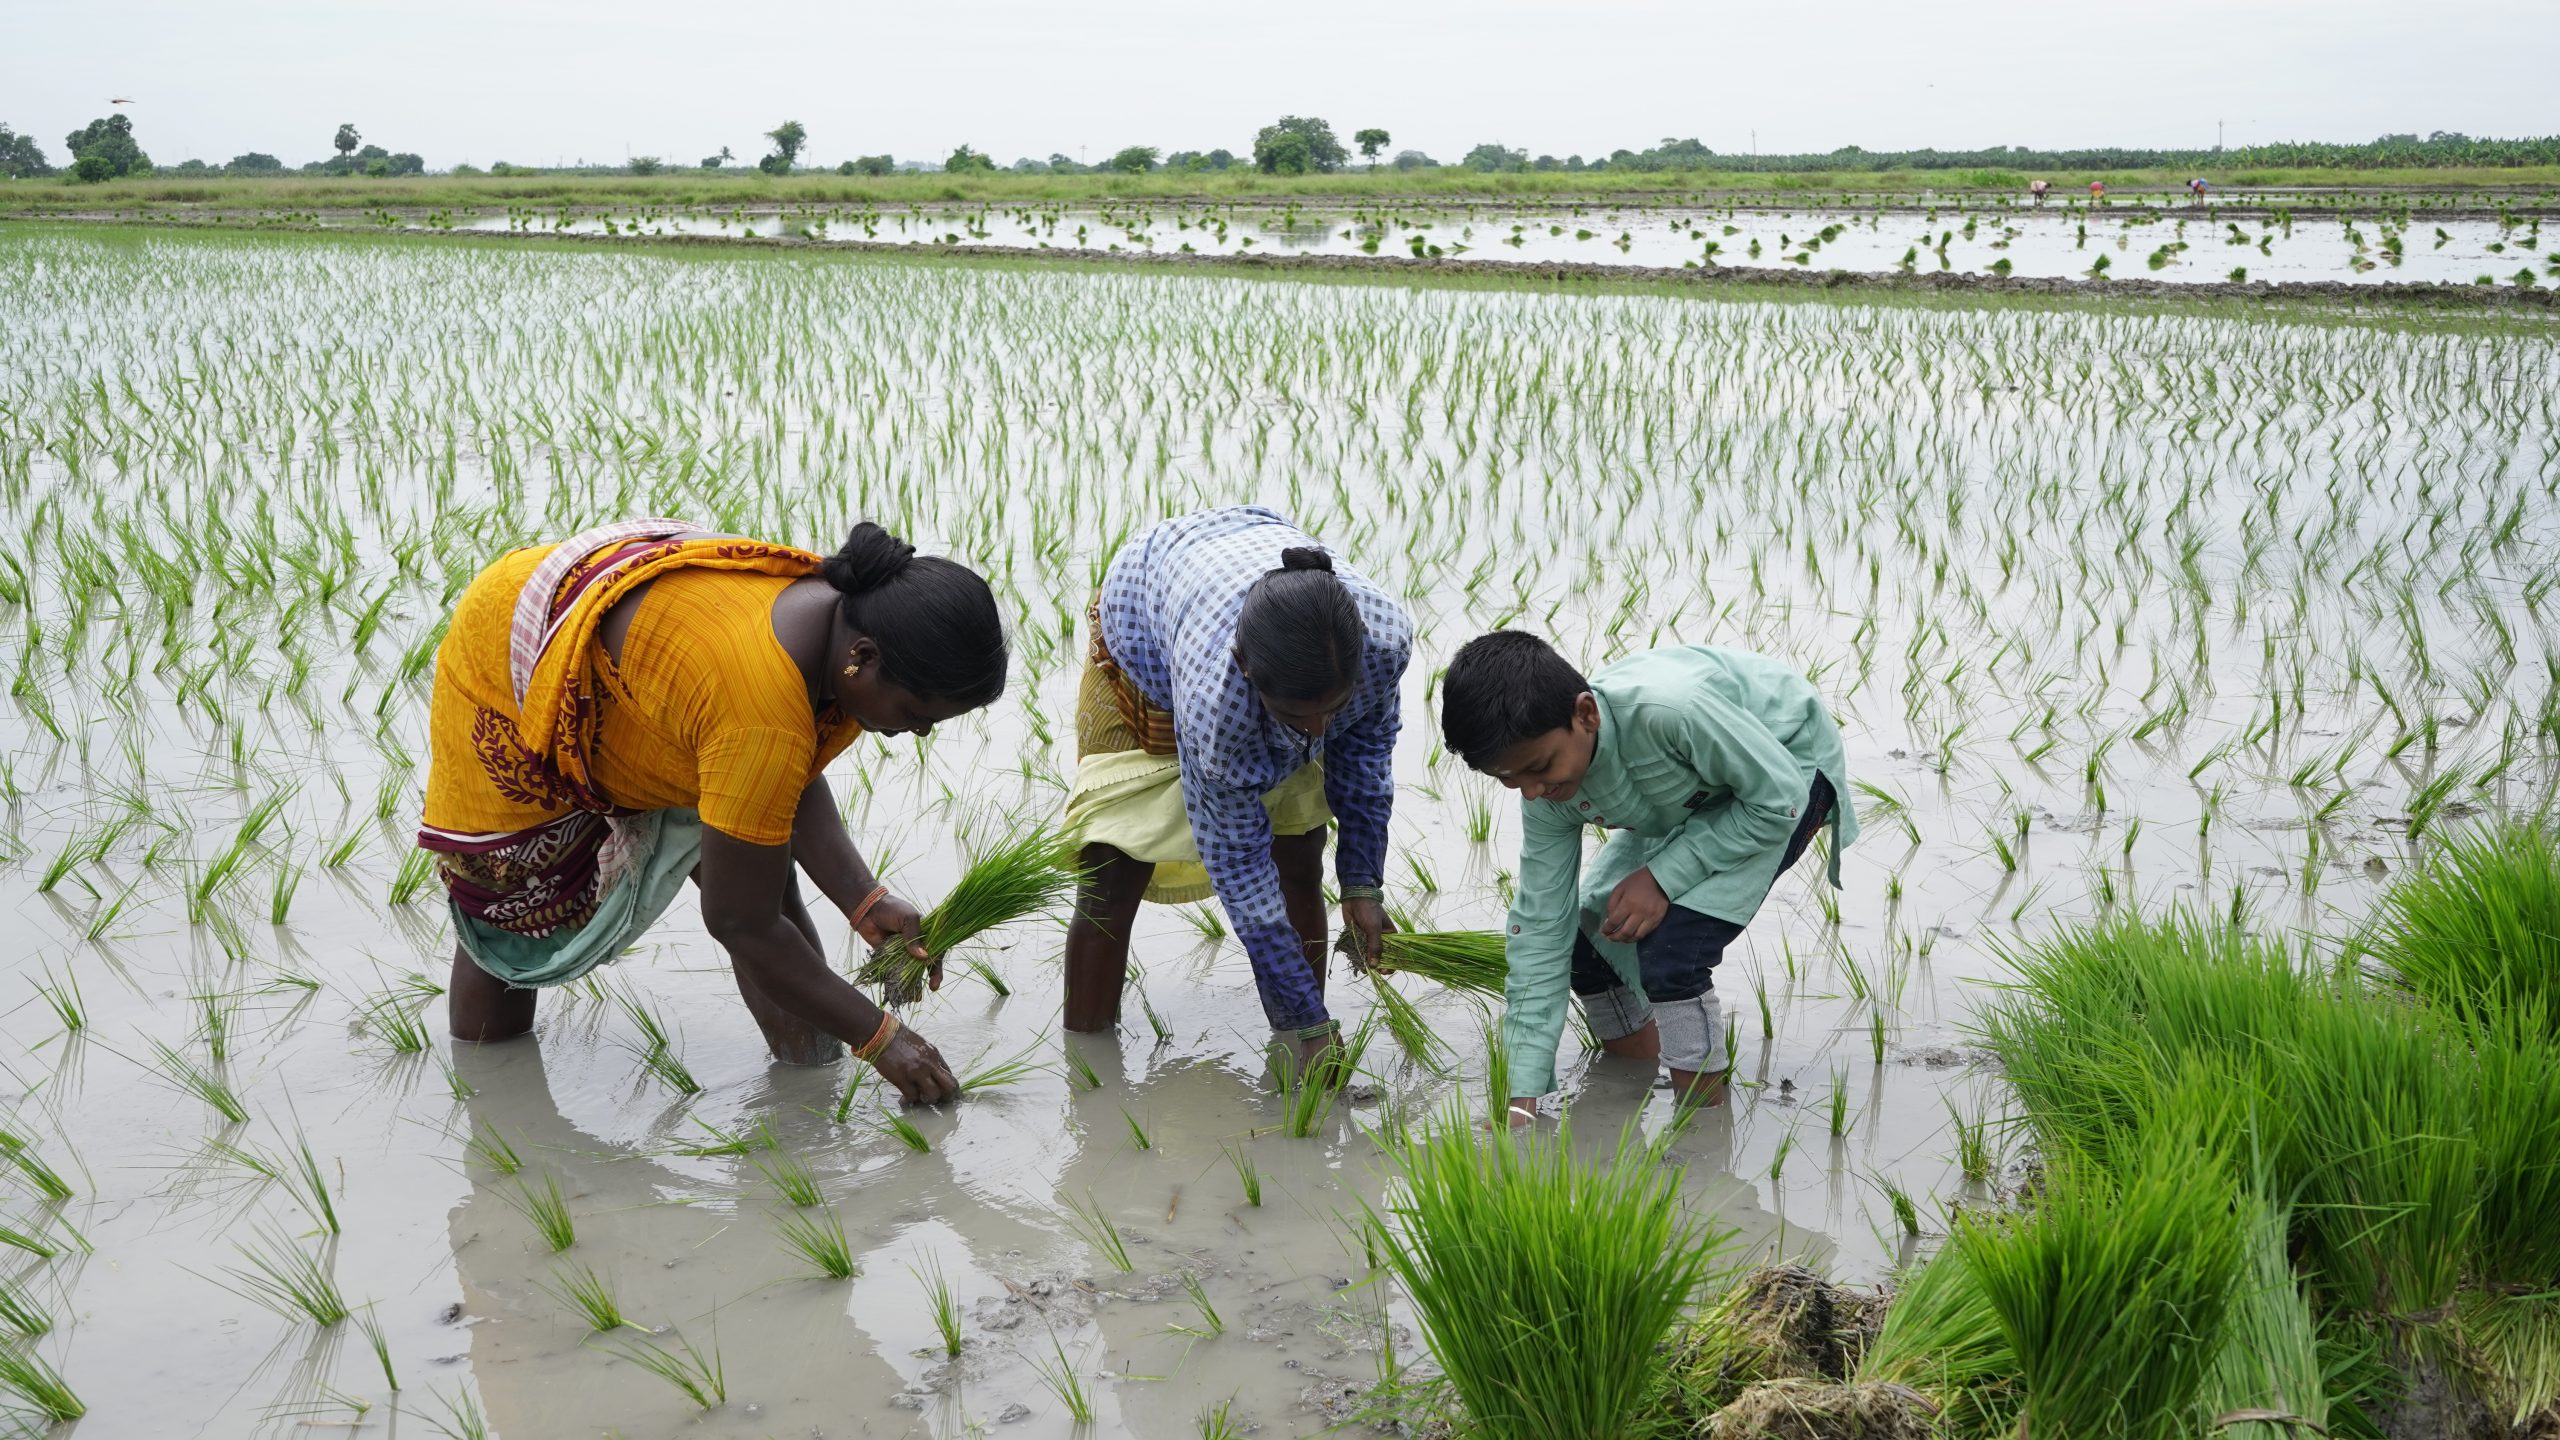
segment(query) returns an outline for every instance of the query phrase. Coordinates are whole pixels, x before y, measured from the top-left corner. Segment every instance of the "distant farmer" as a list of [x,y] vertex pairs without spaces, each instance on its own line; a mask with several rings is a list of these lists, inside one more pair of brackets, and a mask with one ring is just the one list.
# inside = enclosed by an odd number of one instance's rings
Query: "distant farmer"
[[[1508,927],[1505,1041],[1514,1125],[1528,1123],[1553,1080],[1569,988],[1605,1054],[1664,1063],[1681,1104],[1720,1104],[1729,1062],[1712,970],[1819,828],[1831,828],[1830,883],[1838,885],[1840,854],[1857,835],[1840,736],[1813,684],[1786,666],[1755,653],[1702,646],[1668,646],[1624,658],[1587,678],[1543,640],[1520,631],[1498,631],[1469,641],[1452,660],[1441,684],[1441,728],[1449,751],[1522,795],[1522,846]],[[1595,825],[1612,832],[1586,871],[1583,836]]]
[[2102,200],[2105,194],[2105,186],[2103,180],[2092,180],[2089,184],[2089,193],[2093,201]]
[[2051,187],[2050,182],[2044,179],[2036,179],[2030,183],[2029,190],[2033,203],[2040,206],[2046,199]]
[[990,703],[1004,690],[1008,658],[999,612],[986,581],[957,562],[928,556],[867,521],[830,558],[660,519],[595,528],[561,544],[517,549],[490,565],[463,591],[437,655],[422,847],[435,854],[458,938],[448,993],[450,1030],[458,1040],[504,1041],[533,1027],[536,989],[575,981],[631,946],[693,877],[707,930],[727,950],[742,999],[780,1061],[823,1064],[848,1044],[912,1102],[950,1099],[958,1087],[938,1052],[834,973],[794,876],[801,869],[874,947],[918,933],[918,911],[882,886],[845,830],[822,771],[857,735],[914,733]]
[[2193,202],[2200,205],[2205,201],[2208,189],[2208,182],[2204,177],[2191,178],[2187,185]]
[[1381,888],[1393,794],[1392,753],[1401,722],[1399,689],[1412,643],[1412,623],[1392,598],[1273,510],[1241,506],[1166,519],[1138,534],[1111,558],[1089,616],[1089,650],[1077,711],[1078,771],[1066,808],[1068,826],[1088,841],[1080,857],[1088,873],[1065,940],[1065,1024],[1070,1031],[1106,1031],[1119,1017],[1132,925],[1142,899],[1178,904],[1217,895],[1246,951],[1281,1064],[1312,1063],[1339,1037],[1324,1001],[1328,928],[1321,889],[1326,823],[1340,828],[1335,866],[1344,921],[1373,959],[1388,928]]

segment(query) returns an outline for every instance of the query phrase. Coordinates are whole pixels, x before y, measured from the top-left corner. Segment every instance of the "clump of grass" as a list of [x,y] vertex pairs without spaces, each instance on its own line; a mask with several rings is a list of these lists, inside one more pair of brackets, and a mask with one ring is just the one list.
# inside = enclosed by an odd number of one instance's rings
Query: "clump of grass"
[[1020,1051],[1008,1058],[991,1062],[983,1058],[957,1077],[963,1094],[1014,1084],[1046,1068],[1035,1056],[1035,1052],[1045,1046],[1048,1038],[1045,1033],[1036,1037]]
[[1089,1192],[1082,1205],[1070,1197],[1065,1200],[1066,1209],[1062,1218],[1072,1231],[1097,1251],[1119,1272],[1126,1273],[1134,1269],[1123,1236]]
[[560,1190],[556,1175],[546,1172],[538,1189],[531,1180],[519,1180],[515,1193],[507,1197],[508,1203],[527,1219],[551,1251],[555,1253],[567,1250],[576,1243],[574,1219]]
[[1079,1426],[1092,1424],[1095,1414],[1090,1394],[1053,1334],[1054,1361],[1034,1359],[1030,1363],[1044,1384],[1066,1409],[1072,1423]]
[[475,1395],[466,1387],[457,1389],[452,1397],[436,1396],[445,1411],[444,1418],[427,1417],[427,1422],[449,1440],[490,1440],[488,1426]]
[[652,1341],[637,1340],[599,1347],[607,1353],[636,1365],[663,1380],[706,1411],[726,1402],[725,1370],[715,1336],[708,1356],[679,1334],[671,1348]]
[[775,1226],[776,1237],[787,1250],[803,1259],[815,1275],[840,1280],[854,1276],[858,1268],[840,1219],[831,1207],[821,1205],[811,1210],[792,1213]]
[[676,1053],[671,1035],[663,1020],[654,1009],[624,989],[612,992],[618,1005],[640,1033],[640,1043],[633,1047],[641,1057],[644,1068],[677,1095],[689,1096],[700,1093],[702,1087]]
[[37,992],[55,1014],[67,1033],[78,1034],[85,1029],[87,1022],[84,999],[78,985],[76,973],[67,969],[58,979],[48,964],[43,971],[44,978],[34,982]]
[[932,1147],[929,1138],[911,1121],[901,1113],[884,1109],[880,1114],[885,1129],[916,1153],[929,1153]]
[[1947,1107],[1957,1144],[1957,1159],[1960,1171],[1967,1180],[1987,1184],[1996,1170],[1997,1158],[1990,1137],[1991,1122],[1988,1116],[1976,1116],[1969,1119],[1949,1101]]
[[1249,1155],[1239,1150],[1227,1149],[1225,1153],[1239,1181],[1241,1192],[1247,1204],[1258,1208],[1262,1202],[1262,1185],[1258,1167]]
[[1152,1140],[1136,1116],[1123,1106],[1122,1113],[1129,1130],[1133,1147],[1142,1151],[1152,1150]]
[[466,1154],[476,1159],[494,1173],[504,1176],[515,1176],[522,1168],[522,1158],[502,1133],[493,1127],[476,1133],[465,1145]]
[[0,1282],[0,1326],[16,1336],[31,1337],[47,1333],[53,1326],[52,1317],[43,1306],[15,1283]]
[[1364,1225],[1413,1304],[1432,1352],[1478,1433],[1499,1440],[1623,1434],[1656,1375],[1658,1348],[1712,1272],[1730,1232],[1710,1233],[1690,1219],[1657,1152],[1624,1131],[1611,1158],[1587,1165],[1573,1157],[1568,1137],[1504,1136],[1485,1142],[1463,1118],[1424,1128],[1397,1156],[1406,1193],[1383,1214],[1371,1208]]
[[356,1323],[364,1334],[382,1372],[389,1389],[397,1393],[401,1388],[391,1357],[388,1339],[378,1319],[369,1308],[355,1316]]
[[[928,956],[941,957],[982,933],[1047,912],[1073,895],[1080,878],[1076,855],[1082,846],[1072,838],[1046,826],[1036,827],[973,858],[967,870],[936,907],[921,919],[919,938]],[[857,982],[878,985],[886,1004],[909,1005],[922,996],[924,979],[934,961],[917,957],[902,940],[875,950],[856,972]]]
[[1207,1294],[1204,1285],[1196,1273],[1185,1270],[1183,1277],[1186,1291],[1201,1319],[1201,1324],[1195,1333],[1212,1338],[1223,1333],[1224,1323]]
[[588,1266],[578,1265],[559,1268],[550,1281],[537,1283],[539,1287],[565,1309],[575,1312],[587,1321],[594,1332],[609,1333],[631,1324],[620,1308],[609,1281]]

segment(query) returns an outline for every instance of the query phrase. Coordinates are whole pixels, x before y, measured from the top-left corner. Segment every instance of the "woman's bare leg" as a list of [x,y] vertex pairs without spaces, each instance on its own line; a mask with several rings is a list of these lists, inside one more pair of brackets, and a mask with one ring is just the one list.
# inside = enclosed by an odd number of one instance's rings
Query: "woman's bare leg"
[[1274,836],[1270,850],[1279,878],[1288,919],[1301,940],[1303,955],[1313,975],[1318,993],[1321,997],[1327,978],[1331,929],[1322,894],[1323,859],[1327,829],[1320,827],[1298,836]]
[[483,1043],[507,1040],[527,1034],[534,1025],[537,991],[512,987],[485,971],[458,944],[447,988],[449,1030],[455,1040]]
[[1079,864],[1085,874],[1068,924],[1064,960],[1065,979],[1064,1024],[1069,1031],[1084,1033],[1107,1031],[1117,1025],[1125,983],[1131,930],[1155,867],[1107,844],[1088,844],[1080,851]]

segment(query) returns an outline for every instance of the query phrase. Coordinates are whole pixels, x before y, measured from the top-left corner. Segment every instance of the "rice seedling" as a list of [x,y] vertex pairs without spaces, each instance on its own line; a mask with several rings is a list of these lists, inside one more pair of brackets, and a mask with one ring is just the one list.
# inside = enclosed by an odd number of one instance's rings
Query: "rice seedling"
[[371,998],[364,1005],[361,1023],[398,1054],[421,1054],[431,1049],[431,1040],[415,996],[405,991],[395,990]]
[[536,1233],[553,1253],[564,1251],[577,1243],[574,1219],[560,1190],[556,1174],[545,1172],[538,1187],[530,1179],[519,1179],[514,1191],[506,1196],[507,1202],[532,1225]]
[[85,1001],[79,989],[76,973],[68,972],[57,978],[48,964],[43,970],[44,978],[35,982],[37,992],[68,1033],[77,1034],[84,1030],[87,1024]]
[[715,1335],[707,1356],[687,1338],[677,1334],[671,1347],[651,1340],[631,1340],[598,1347],[606,1353],[634,1365],[663,1380],[705,1411],[726,1403],[725,1369]]
[[1089,1059],[1081,1051],[1069,1046],[1064,1053],[1068,1072],[1074,1083],[1087,1090],[1099,1090],[1103,1084],[1101,1078]]
[[2241,1277],[2230,1307],[2226,1334],[2203,1381],[2203,1411],[2217,1418],[2219,1429],[2238,1440],[2281,1440],[2299,1427],[2326,1434],[2330,1409],[2318,1324],[2296,1278],[2287,1253],[2288,1214],[2253,1195],[2244,1199],[2241,1218],[2243,1256]]
[[401,1388],[391,1357],[387,1336],[373,1310],[369,1307],[354,1317],[358,1327],[362,1331],[384,1377],[387,1388],[397,1393]]
[[1209,1298],[1201,1281],[1196,1273],[1184,1270],[1183,1278],[1186,1291],[1200,1318],[1200,1326],[1187,1332],[1205,1338],[1214,1338],[1224,1332],[1224,1322]]
[[1969,1182],[1986,1183],[1993,1177],[1997,1168],[1997,1158],[1990,1140],[1990,1118],[1984,1115],[1969,1119],[1950,1102],[1947,1107],[1957,1146],[1956,1156],[1960,1172]]
[[578,1265],[557,1268],[550,1280],[537,1282],[537,1286],[563,1308],[585,1319],[594,1333],[608,1333],[631,1324],[621,1309],[610,1282],[590,1267]]
[[1487,996],[1500,996],[1509,973],[1503,936],[1492,931],[1430,932],[1400,930],[1383,936],[1382,971],[1411,974],[1441,985]]
[[809,1208],[824,1204],[824,1193],[815,1175],[800,1159],[777,1150],[770,1160],[759,1158],[755,1164],[785,1201],[797,1208]]
[[1258,1208],[1262,1202],[1262,1185],[1258,1167],[1249,1154],[1236,1149],[1221,1147],[1238,1179],[1241,1193],[1247,1205]]
[[923,1270],[910,1266],[910,1272],[925,1290],[936,1329],[942,1341],[945,1355],[955,1357],[961,1353],[963,1346],[962,1315],[956,1293],[936,1257],[927,1254]]
[[1922,1233],[1918,1206],[1908,1190],[1890,1176],[1880,1174],[1873,1177],[1873,1181],[1884,1195],[1902,1234],[1909,1236],[1917,1236]]
[[1199,1417],[1199,1440],[1242,1440],[1244,1433],[1232,1416],[1233,1397],[1203,1409]]
[[1832,1085],[1825,1103],[1828,1120],[1828,1132],[1834,1139],[1846,1136],[1850,1127],[1848,1112],[1847,1077],[1845,1069],[1834,1069]]
[[[1073,895],[1080,878],[1076,858],[1081,844],[1051,828],[1040,825],[977,855],[937,906],[922,918],[919,938],[928,955],[941,958],[982,933],[1047,912]],[[903,942],[876,949],[855,974],[860,983],[879,986],[887,1004],[909,1005],[921,997],[924,979],[933,962],[915,957]]]
[[2360,944],[2399,984],[2477,1026],[2519,1012],[2540,1014],[2560,1036],[2560,832],[2544,824],[2528,822],[2489,826],[2447,840],[2419,867],[2403,872],[2384,894],[2376,923]]
[[0,1328],[19,1337],[33,1337],[49,1332],[54,1324],[51,1315],[16,1282],[0,1282]]
[[246,1266],[225,1268],[230,1290],[288,1320],[307,1318],[325,1329],[348,1318],[349,1308],[331,1276],[327,1257],[308,1251],[279,1231],[263,1230],[256,1243],[234,1246]]
[[1620,1434],[1654,1379],[1657,1348],[1713,1273],[1728,1233],[1707,1232],[1687,1216],[1654,1151],[1623,1133],[1613,1156],[1586,1165],[1572,1157],[1568,1141],[1526,1136],[1481,1142],[1463,1119],[1425,1128],[1397,1158],[1405,1188],[1384,1213],[1371,1208],[1364,1222],[1418,1315],[1427,1343],[1478,1432],[1492,1437]]
[[1059,1399],[1073,1424],[1080,1426],[1092,1424],[1095,1414],[1091,1397],[1078,1373],[1052,1335],[1054,1360],[1031,1359],[1030,1364],[1046,1388]]
[[157,1039],[149,1042],[159,1061],[155,1072],[184,1092],[194,1095],[229,1123],[245,1123],[249,1114],[236,1093],[222,1076],[195,1064]]
[[490,1431],[484,1414],[475,1395],[466,1387],[458,1387],[450,1398],[440,1395],[436,1397],[445,1412],[441,1419],[431,1416],[423,1417],[447,1440],[490,1440]]
[[496,1175],[515,1176],[523,1167],[522,1157],[500,1131],[491,1127],[479,1131],[465,1144],[465,1153]]
[[82,1418],[86,1412],[84,1404],[51,1365],[31,1350],[0,1346],[0,1391],[19,1407],[53,1426]]
[[1118,1271],[1126,1273],[1134,1269],[1123,1236],[1089,1193],[1082,1205],[1070,1197],[1064,1199],[1065,1210],[1060,1217],[1071,1231],[1093,1248]]
[[787,1251],[800,1257],[817,1277],[840,1280],[852,1277],[859,1270],[840,1220],[831,1207],[821,1205],[812,1210],[795,1212],[784,1217],[775,1227],[776,1237]]
[[851,1121],[852,1112],[863,1090],[866,1078],[871,1072],[863,1067],[854,1067],[849,1070],[843,1089],[839,1093],[832,1114],[833,1122],[840,1126],[848,1125]]
[[932,1148],[929,1138],[900,1112],[883,1110],[880,1117],[885,1128],[910,1149],[918,1153],[929,1153]]
[[1152,1140],[1135,1115],[1123,1107],[1122,1113],[1130,1134],[1132,1146],[1137,1150],[1144,1151],[1152,1149]]

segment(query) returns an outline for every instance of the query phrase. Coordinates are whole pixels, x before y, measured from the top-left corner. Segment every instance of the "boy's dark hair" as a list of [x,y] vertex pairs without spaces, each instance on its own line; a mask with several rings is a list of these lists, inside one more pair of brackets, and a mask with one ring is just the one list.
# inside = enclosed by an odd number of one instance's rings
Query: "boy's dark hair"
[[1445,746],[1473,769],[1484,770],[1516,744],[1570,724],[1578,697],[1590,688],[1584,676],[1543,639],[1523,631],[1503,630],[1481,635],[1463,645],[1451,661],[1440,685],[1442,732]]

